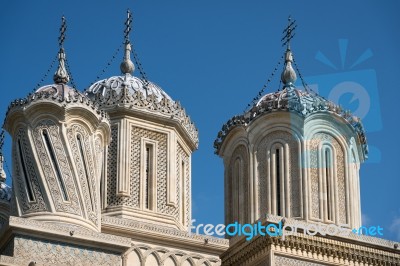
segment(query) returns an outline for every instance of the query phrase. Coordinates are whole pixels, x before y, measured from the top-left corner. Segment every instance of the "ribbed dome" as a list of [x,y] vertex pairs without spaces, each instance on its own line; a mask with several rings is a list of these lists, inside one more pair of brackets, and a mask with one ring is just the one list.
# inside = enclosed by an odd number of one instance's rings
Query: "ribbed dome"
[[87,94],[89,98],[96,99],[95,101],[104,97],[115,95],[115,96],[120,95],[124,86],[127,90],[128,94],[133,95],[137,93],[137,92],[141,92],[146,99],[149,95],[153,95],[159,103],[163,98],[173,101],[171,97],[163,90],[157,85],[151,82],[142,80],[142,79],[135,77],[128,73],[121,76],[115,76],[105,79],[96,82],[87,89]]
[[59,83],[61,84],[54,84],[46,85],[36,90],[35,93],[38,94],[42,93],[43,94],[48,94],[54,97],[62,97],[63,99],[67,99],[73,96],[75,96],[79,94],[84,97],[87,97],[82,94],[82,93],[75,89],[65,84]]
[[301,111],[313,105],[317,104],[336,106],[335,104],[316,94],[312,94],[306,91],[304,91],[291,87],[287,87],[282,90],[266,94],[258,101],[256,105],[257,107],[266,106],[273,106],[279,108],[283,106],[292,105],[294,104],[299,105]]

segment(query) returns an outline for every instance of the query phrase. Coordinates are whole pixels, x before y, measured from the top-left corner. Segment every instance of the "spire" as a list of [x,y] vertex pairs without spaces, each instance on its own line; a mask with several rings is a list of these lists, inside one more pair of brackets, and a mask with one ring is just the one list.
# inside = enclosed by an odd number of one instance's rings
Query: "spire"
[[129,41],[129,36],[131,29],[132,19],[132,15],[129,9],[128,8],[127,14],[127,18],[125,22],[126,29],[124,30],[125,36],[124,35],[125,41],[125,52],[123,60],[120,66],[121,72],[124,74],[130,74],[134,71],[135,67],[133,63],[130,58],[131,49],[130,39]]
[[283,42],[282,46],[286,45],[287,46],[285,54],[285,64],[284,69],[281,75],[281,79],[284,85],[284,87],[294,87],[294,82],[295,82],[297,78],[296,73],[293,68],[292,66],[293,60],[293,56],[290,47],[290,43],[291,39],[295,36],[294,31],[295,30],[297,26],[295,23],[297,21],[291,21],[291,17],[289,15],[288,21],[288,25],[283,32],[284,36],[281,41]]
[[60,29],[59,45],[60,49],[58,55],[58,59],[59,63],[58,68],[53,77],[54,82],[57,84],[67,84],[70,78],[66,69],[65,64],[66,55],[64,50],[63,45],[66,35],[65,34],[67,28],[66,24],[66,20],[64,16],[62,18],[62,23]]

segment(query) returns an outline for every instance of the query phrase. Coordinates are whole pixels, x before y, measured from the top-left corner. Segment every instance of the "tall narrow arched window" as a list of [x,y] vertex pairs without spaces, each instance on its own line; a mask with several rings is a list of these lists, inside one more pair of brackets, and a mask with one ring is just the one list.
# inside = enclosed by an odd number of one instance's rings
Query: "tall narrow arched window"
[[29,179],[28,172],[26,168],[24,153],[23,154],[21,141],[22,140],[18,139],[17,146],[19,161],[19,165],[21,166],[23,179],[25,183],[25,185],[27,196],[29,201],[33,201],[35,200],[33,191],[32,186]]
[[181,198],[180,203],[181,201],[181,206],[182,224],[185,225],[185,204],[185,178],[186,176],[185,165],[186,167],[185,162],[183,159],[181,162],[181,169],[180,174],[181,174],[180,178],[181,184]]
[[282,168],[280,162],[281,155],[280,154],[280,150],[278,149],[276,149],[276,157],[275,164],[276,164],[275,168],[276,174],[275,172],[276,178],[276,202],[277,200],[276,205],[277,215],[281,216],[282,215],[281,196],[281,170]]
[[145,209],[150,209],[151,204],[150,203],[151,199],[150,194],[150,186],[152,185],[148,184],[151,182],[152,170],[151,166],[152,164],[152,146],[150,145],[146,145],[145,156],[145,178],[144,183],[145,181],[145,187],[144,191],[145,195],[144,197],[145,203],[144,201]]
[[141,207],[146,210],[155,210],[156,206],[156,149],[157,143],[147,139],[142,141],[142,168],[140,193],[141,197]]
[[227,171],[228,182],[226,183],[228,188],[226,191],[227,200],[225,201],[225,205],[227,212],[226,223],[231,223],[236,221],[240,223],[249,223],[251,211],[250,198],[250,194],[251,192],[249,187],[248,172],[249,159],[248,158],[248,148],[244,145],[238,145],[232,153]]
[[285,181],[284,175],[285,171],[284,159],[285,159],[284,149],[283,145],[279,143],[272,146],[270,153],[271,157],[270,174],[271,178],[270,182],[271,192],[271,202],[272,200],[271,208],[271,212],[276,215],[281,216],[285,216],[285,185],[284,181]]
[[324,195],[322,199],[323,205],[325,209],[323,219],[326,219],[328,221],[334,221],[334,190],[335,186],[334,184],[335,180],[334,175],[334,156],[333,151],[331,146],[325,145],[321,148],[322,169],[321,167],[322,173],[322,178],[321,182],[323,194]]
[[326,194],[327,200],[326,198],[327,206],[327,218],[328,220],[332,220],[332,214],[331,197],[332,199],[331,192],[331,178],[332,180],[331,172],[332,164],[331,159],[332,157],[331,152],[329,149],[325,149],[325,180]]
[[241,171],[241,160],[242,159],[238,158],[234,161],[233,170],[233,196],[232,200],[233,204],[233,211],[234,209],[233,216],[233,221],[237,221],[240,222],[240,203],[241,199],[240,197],[240,193],[241,187],[240,189]]
[[42,133],[44,140],[45,145],[50,158],[50,160],[55,171],[56,176],[61,192],[62,196],[65,201],[69,201],[68,196],[64,182],[61,172],[53,147],[48,133],[47,130],[43,130]]

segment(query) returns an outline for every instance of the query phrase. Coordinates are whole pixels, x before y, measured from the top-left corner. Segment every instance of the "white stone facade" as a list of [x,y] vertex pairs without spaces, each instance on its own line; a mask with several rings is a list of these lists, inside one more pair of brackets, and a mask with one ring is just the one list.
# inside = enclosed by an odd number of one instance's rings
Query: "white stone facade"
[[256,235],[250,242],[241,236],[224,239],[192,234],[188,230],[191,220],[191,156],[198,146],[198,131],[183,108],[158,86],[146,79],[132,76],[134,65],[130,59],[131,47],[129,40],[131,16],[129,11],[125,34],[125,54],[121,67],[122,75],[100,80],[82,93],[68,86],[69,74],[65,66],[66,55],[62,46],[66,29],[65,18],[61,27],[59,65],[54,77],[55,84],[42,87],[25,98],[12,102],[6,115],[5,127],[12,139],[12,189],[6,185],[2,152],[0,148],[0,265],[19,266],[47,265],[178,266],[263,265],[400,265],[400,252],[396,243],[382,239],[350,234],[350,230],[361,225],[359,170],[368,153],[365,133],[360,120],[333,103],[315,94],[294,89],[296,74],[291,65],[293,58],[288,45],[283,76],[284,89],[263,96],[246,114],[234,117],[224,125],[215,143],[216,153],[223,158],[225,170],[225,223],[299,224],[303,227],[316,224],[337,225],[347,230],[347,236],[306,235],[301,230],[285,237]]

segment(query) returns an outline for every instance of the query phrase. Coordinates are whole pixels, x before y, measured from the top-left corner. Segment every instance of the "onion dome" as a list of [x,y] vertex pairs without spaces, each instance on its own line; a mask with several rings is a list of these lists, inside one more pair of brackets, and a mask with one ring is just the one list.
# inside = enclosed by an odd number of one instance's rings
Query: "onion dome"
[[368,148],[364,129],[360,119],[349,112],[351,111],[344,111],[340,106],[309,90],[304,91],[296,88],[294,84],[297,78],[296,72],[291,65],[294,61],[292,52],[290,48],[290,41],[293,36],[293,23],[289,21],[289,25],[285,30],[286,35],[283,39],[287,46],[284,58],[285,58],[284,68],[281,74],[281,80],[284,86],[280,90],[264,95],[254,104],[252,108],[241,115],[237,115],[233,117],[224,124],[214,143],[215,153],[218,154],[225,138],[231,130],[238,126],[247,127],[256,119],[265,114],[276,111],[287,111],[296,113],[304,118],[315,112],[328,112],[344,119],[351,125],[358,135],[359,141],[363,148],[363,152],[364,158],[367,158]]
[[41,95],[47,95],[54,98],[58,98],[63,100],[66,99],[72,99],[72,97],[76,97],[78,94],[82,97],[86,97],[76,89],[71,87],[67,85],[70,79],[68,72],[65,67],[65,61],[66,57],[64,49],[60,48],[58,55],[58,59],[59,63],[57,70],[53,77],[54,84],[46,85],[36,90],[34,94]]
[[89,98],[93,99],[101,104],[105,101],[110,97],[114,98],[120,96],[124,93],[126,93],[131,96],[139,94],[145,99],[151,96],[159,103],[162,99],[166,99],[173,102],[172,98],[163,90],[159,86],[154,83],[147,81],[145,81],[137,77],[133,76],[129,73],[125,73],[124,75],[120,76],[115,76],[95,82],[87,91],[87,94]]
[[107,78],[97,81],[85,90],[86,95],[102,110],[107,112],[111,117],[118,112],[127,112],[135,116],[141,116],[146,119],[163,119],[164,123],[175,123],[185,131],[188,135],[194,148],[198,148],[198,131],[183,108],[178,101],[174,101],[161,87],[146,78],[140,67],[140,63],[136,62],[141,73],[142,79],[133,75],[135,67],[131,59],[132,46],[128,36],[131,30],[132,16],[128,9],[128,16],[125,25],[124,56],[120,65],[121,75]]
[[132,50],[131,44],[129,39],[129,35],[131,30],[132,16],[130,11],[128,9],[128,16],[125,25],[126,25],[125,34],[125,40],[124,47],[125,47],[123,60],[120,65],[120,69],[122,74],[121,76],[115,76],[98,81],[91,85],[86,91],[87,95],[92,99],[99,103],[99,105],[103,105],[111,97],[114,101],[118,96],[122,97],[138,95],[145,99],[151,96],[156,102],[160,102],[161,100],[165,99],[173,103],[171,97],[158,86],[146,79],[141,79],[133,76],[132,74],[135,69],[135,67],[130,57]]

